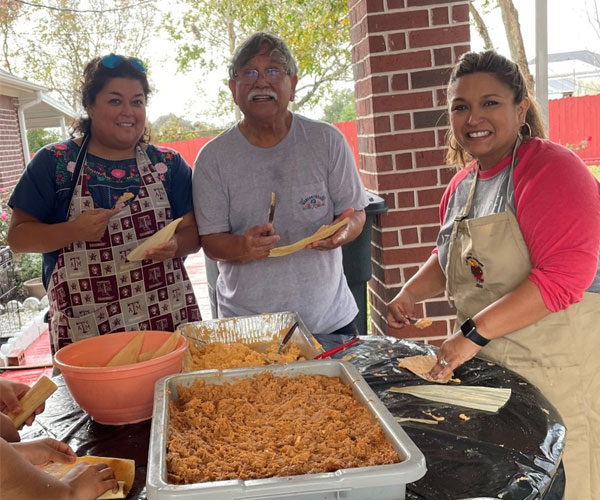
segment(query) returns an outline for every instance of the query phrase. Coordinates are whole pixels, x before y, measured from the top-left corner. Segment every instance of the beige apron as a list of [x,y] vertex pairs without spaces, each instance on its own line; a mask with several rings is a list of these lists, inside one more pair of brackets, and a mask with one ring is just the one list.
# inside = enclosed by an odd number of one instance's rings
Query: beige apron
[[[551,314],[534,324],[492,341],[479,352],[478,356],[501,364],[521,375],[535,385],[560,413],[567,428],[567,436],[563,459],[566,472],[566,500],[600,500],[600,294],[586,292],[582,300],[565,310]],[[475,175],[465,208],[454,224],[449,246],[446,270],[448,296],[452,298],[457,309],[457,324],[474,315],[518,286],[530,274],[531,264],[527,246],[507,199],[505,212],[472,219],[466,219],[471,207],[478,176]],[[510,188],[518,143],[513,154],[508,185]]]
[[[107,333],[130,330],[151,330],[174,331],[179,324],[190,321],[199,321],[201,317],[192,286],[181,258],[174,258],[159,262],[148,260],[130,262],[125,259],[129,252],[172,220],[170,203],[161,180],[145,151],[138,145],[136,149],[136,161],[140,179],[138,196],[110,220],[103,237],[97,242],[76,241],[59,251],[57,262],[50,279],[48,289],[51,342],[54,351],[69,343]],[[69,210],[68,220],[73,220],[82,212],[96,207],[87,187],[87,178],[82,168],[76,183]]]

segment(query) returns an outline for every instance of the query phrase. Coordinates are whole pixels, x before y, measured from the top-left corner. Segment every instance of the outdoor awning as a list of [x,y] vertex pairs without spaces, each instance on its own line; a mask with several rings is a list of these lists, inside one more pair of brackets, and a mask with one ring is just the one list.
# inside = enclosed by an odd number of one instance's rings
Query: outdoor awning
[[47,89],[43,86],[30,82],[14,76],[0,69],[0,95],[18,98],[18,107],[22,107],[25,124],[26,129],[36,129],[54,127],[59,127],[64,123],[69,124],[78,115],[74,110],[58,101],[49,95]]
[[68,126],[77,115],[74,111],[60,103],[46,94],[42,93],[42,101],[26,109],[24,112],[25,121],[27,129],[36,129],[54,127],[61,127],[61,117]]

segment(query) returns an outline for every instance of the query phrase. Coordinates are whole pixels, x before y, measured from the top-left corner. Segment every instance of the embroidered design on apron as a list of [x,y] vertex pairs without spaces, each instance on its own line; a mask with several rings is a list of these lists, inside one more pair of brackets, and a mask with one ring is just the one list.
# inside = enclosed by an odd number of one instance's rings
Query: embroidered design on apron
[[[566,446],[563,455],[567,481],[567,492],[565,498],[579,500],[600,498],[600,414],[600,378],[599,374],[600,342],[598,327],[600,320],[600,294],[585,292],[582,300],[566,309],[549,315],[534,324],[492,341],[479,352],[478,356],[506,366],[534,384],[560,413],[567,427]],[[514,289],[527,278],[532,268],[528,249],[515,216],[509,208],[508,191],[511,185],[519,141],[515,144],[510,170],[505,211],[467,220],[474,195],[478,176],[476,171],[463,213],[456,217],[449,246],[446,269],[447,285],[446,295],[453,300],[457,310],[457,324],[474,315]],[[474,284],[474,274],[468,259],[474,259],[485,265],[483,279]]]
[[[180,257],[158,262],[149,261],[131,262],[126,261],[126,255],[143,241],[172,220],[170,203],[158,174],[142,147],[136,146],[136,162],[140,177],[140,185],[137,197],[110,220],[104,236],[97,242],[76,241],[59,251],[57,263],[49,282],[50,327],[52,348],[56,350],[69,343],[105,333],[130,330],[156,330],[173,331],[180,323],[201,320],[192,286]],[[97,208],[89,192],[86,177],[81,169],[74,190],[67,219],[71,221],[84,211]],[[86,148],[80,150],[85,162]]]
[[467,255],[466,259],[465,259],[470,269],[472,274],[476,281],[475,286],[479,288],[483,288],[482,283],[483,285],[484,279],[484,274],[483,270],[484,264],[478,261],[475,257],[471,255]]

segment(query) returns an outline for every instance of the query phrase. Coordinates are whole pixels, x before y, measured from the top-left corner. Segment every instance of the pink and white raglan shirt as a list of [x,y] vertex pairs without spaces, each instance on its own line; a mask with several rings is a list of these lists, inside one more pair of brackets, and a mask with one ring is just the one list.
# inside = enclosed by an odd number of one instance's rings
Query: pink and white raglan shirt
[[[517,152],[517,159],[512,178],[510,174],[511,156],[507,157],[491,169],[480,171],[472,206],[467,218],[481,217],[504,211],[507,203],[515,215],[528,248],[532,265],[529,279],[539,287],[546,306],[555,313],[582,299],[584,291],[600,293],[600,184],[578,156],[566,148],[546,140],[534,138],[522,143]],[[452,178],[441,200],[440,209],[441,228],[436,247],[442,269],[446,268],[448,246],[454,220],[464,208],[478,164],[474,160]]]

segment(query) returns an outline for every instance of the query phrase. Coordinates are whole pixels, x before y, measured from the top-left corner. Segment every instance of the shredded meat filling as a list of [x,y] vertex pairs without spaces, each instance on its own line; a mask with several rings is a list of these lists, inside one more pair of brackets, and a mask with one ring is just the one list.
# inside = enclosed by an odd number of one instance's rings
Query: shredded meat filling
[[201,378],[191,386],[178,386],[179,400],[170,402],[169,432],[167,444],[167,459],[168,479],[171,484],[183,484],[234,479],[242,480],[336,471],[340,469],[396,463],[400,461],[398,455],[387,441],[381,428],[365,408],[353,397],[351,388],[343,384],[339,378],[316,375],[305,375],[294,379],[286,377],[274,377],[268,372],[263,372],[253,378],[222,385],[207,385]]
[[192,371],[208,369],[222,369],[255,366],[264,366],[306,360],[301,356],[299,346],[295,343],[289,343],[281,354],[277,354],[278,343],[271,343],[264,352],[259,352],[239,342],[229,344],[221,342],[215,342],[197,346],[189,344],[189,361],[186,365],[186,371]]

